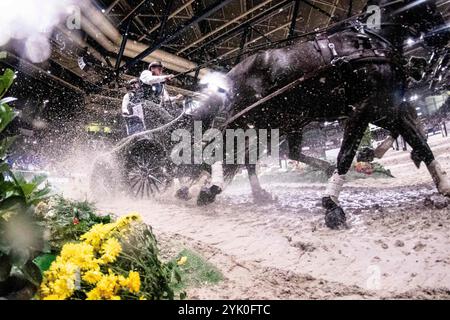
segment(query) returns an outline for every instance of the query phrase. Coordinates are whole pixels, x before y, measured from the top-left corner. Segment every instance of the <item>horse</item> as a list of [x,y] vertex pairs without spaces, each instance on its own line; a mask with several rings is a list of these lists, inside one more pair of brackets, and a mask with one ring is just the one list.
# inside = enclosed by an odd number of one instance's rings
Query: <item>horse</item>
[[[421,34],[425,44],[432,47],[445,47],[450,39],[449,32],[444,28],[445,22],[433,1],[395,0],[369,0],[365,12],[355,19],[348,19],[310,37],[306,40],[292,40],[288,46],[258,52],[241,61],[225,77],[231,86],[226,92],[226,103],[217,103],[217,96],[211,95],[197,112],[197,118],[209,123],[218,114],[225,114],[227,120],[220,129],[247,128],[251,126],[258,128],[279,128],[280,132],[288,137],[291,159],[299,158],[302,127],[313,121],[328,121],[345,120],[343,141],[337,158],[336,168],[328,182],[321,204],[325,210],[325,225],[332,229],[346,228],[346,215],[339,203],[339,196],[365,130],[370,123],[390,131],[394,137],[401,134],[413,150],[415,164],[425,163],[439,192],[450,197],[450,185],[445,172],[435,158],[417,121],[411,106],[405,99],[406,83],[406,72],[403,48],[405,41],[413,34],[418,38]],[[217,162],[212,167],[212,176],[218,176],[219,181],[202,190],[198,197],[199,204],[209,204],[223,189],[222,175],[233,177],[237,166],[228,166]],[[247,164],[253,194],[267,195],[259,184],[253,164]]]

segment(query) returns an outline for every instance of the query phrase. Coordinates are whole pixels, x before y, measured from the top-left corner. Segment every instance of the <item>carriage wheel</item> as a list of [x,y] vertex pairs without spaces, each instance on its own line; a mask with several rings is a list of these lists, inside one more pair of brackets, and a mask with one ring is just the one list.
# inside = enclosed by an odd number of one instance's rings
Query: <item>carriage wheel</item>
[[117,168],[112,165],[113,162],[107,160],[102,158],[103,159],[98,159],[94,165],[93,170],[90,177],[90,190],[92,195],[94,199],[98,201],[116,197],[119,191],[118,186],[120,182],[120,177],[116,173]]
[[125,180],[130,194],[134,197],[142,199],[149,199],[165,191],[172,179],[168,168],[167,167],[167,161],[163,148],[149,143],[145,143],[133,148],[128,154],[126,158],[125,171]]

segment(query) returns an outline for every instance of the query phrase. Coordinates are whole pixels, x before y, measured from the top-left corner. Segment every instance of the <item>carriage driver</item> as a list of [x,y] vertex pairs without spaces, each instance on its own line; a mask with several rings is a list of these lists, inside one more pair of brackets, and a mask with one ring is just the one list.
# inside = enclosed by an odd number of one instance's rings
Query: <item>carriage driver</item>
[[140,89],[139,80],[134,78],[127,83],[127,92],[123,98],[122,105],[122,115],[126,123],[127,135],[132,135],[136,133],[141,132],[145,130],[144,117],[143,113],[142,104],[138,97],[138,93]]
[[165,86],[166,82],[174,78],[174,75],[163,75],[163,65],[161,61],[155,61],[149,64],[149,69],[142,72],[139,79],[141,86],[140,94],[141,98],[144,102],[144,111],[147,129],[153,129],[163,125],[171,121],[173,117],[164,107],[168,104],[179,101],[183,99],[183,95],[178,95],[174,97],[169,96]]

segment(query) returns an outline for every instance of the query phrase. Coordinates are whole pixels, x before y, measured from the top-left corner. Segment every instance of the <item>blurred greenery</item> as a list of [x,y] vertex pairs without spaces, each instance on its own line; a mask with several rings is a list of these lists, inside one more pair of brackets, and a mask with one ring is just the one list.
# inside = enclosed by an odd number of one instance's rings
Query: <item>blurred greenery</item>
[[13,299],[29,299],[36,291],[42,279],[41,269],[32,261],[45,250],[44,229],[41,222],[35,217],[34,206],[47,197],[50,191],[47,184],[43,185],[45,181],[45,177],[36,177],[27,182],[22,176],[13,174],[6,160],[8,149],[16,139],[7,135],[6,130],[8,126],[14,119],[16,115],[12,108],[8,106],[6,102],[15,100],[11,98],[3,98],[15,79],[15,73],[8,68],[0,77],[0,133],[1,137],[0,144],[0,297],[5,297]]
[[66,199],[60,196],[54,196],[42,205],[38,207],[39,215],[43,217],[46,226],[50,232],[50,237],[49,241],[52,252],[58,252],[66,242],[78,241],[80,236],[90,230],[92,226],[99,223],[103,224],[111,222],[111,218],[109,215],[101,216],[96,214],[96,209],[94,205],[87,201],[74,201]]
[[[121,239],[122,252],[111,268],[116,273],[126,275],[130,270],[139,271],[141,284],[140,295],[147,300],[171,300],[175,298],[175,294],[172,286],[180,281],[180,277],[173,263],[164,263],[159,258],[159,253],[157,241],[150,226],[143,223],[139,223],[134,225],[129,234]],[[183,298],[184,294],[179,297]]]
[[184,249],[170,262],[178,272],[180,277],[178,282],[174,283],[173,288],[176,293],[180,293],[182,295],[184,290],[188,288],[205,286],[206,285],[213,285],[218,283],[224,279],[223,275],[221,273],[215,266],[193,251],[188,249]]

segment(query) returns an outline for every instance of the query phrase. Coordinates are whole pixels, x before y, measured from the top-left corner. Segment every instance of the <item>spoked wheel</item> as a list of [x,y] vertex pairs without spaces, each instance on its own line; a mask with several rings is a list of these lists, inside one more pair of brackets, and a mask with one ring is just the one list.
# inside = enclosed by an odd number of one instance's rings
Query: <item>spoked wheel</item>
[[112,198],[116,197],[119,191],[118,187],[120,184],[120,177],[117,173],[117,168],[115,165],[115,161],[112,161],[110,155],[106,154],[96,159],[90,178],[90,191],[92,196],[94,200],[98,201]]
[[142,199],[149,199],[165,191],[172,180],[167,164],[164,149],[158,145],[147,142],[149,143],[141,143],[130,150],[125,160],[126,161],[125,166],[126,170],[125,175],[125,180],[130,194],[134,197]]

